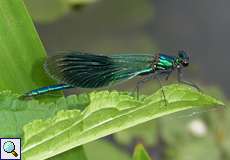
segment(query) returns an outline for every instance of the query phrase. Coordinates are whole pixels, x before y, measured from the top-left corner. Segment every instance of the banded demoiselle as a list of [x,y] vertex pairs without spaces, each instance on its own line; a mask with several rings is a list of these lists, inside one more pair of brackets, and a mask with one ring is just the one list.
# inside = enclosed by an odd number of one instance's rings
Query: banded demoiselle
[[138,76],[145,76],[142,80],[137,83],[137,95],[139,95],[139,86],[147,80],[156,78],[157,80],[160,75],[165,74],[167,79],[171,73],[175,70],[177,70],[177,77],[179,82],[189,85],[193,86],[199,90],[197,86],[189,82],[184,81],[181,79],[182,75],[182,68],[189,66],[189,57],[186,52],[181,50],[177,55],[173,56],[162,53],[154,54],[125,54],[115,55],[109,56],[78,52],[69,52],[69,53],[52,56],[46,60],[44,67],[48,74],[59,82],[59,84],[40,88],[31,91],[23,95],[23,97],[29,97],[43,94],[52,91],[63,90],[65,89],[78,87],[83,88],[97,88],[109,86],[131,79]]

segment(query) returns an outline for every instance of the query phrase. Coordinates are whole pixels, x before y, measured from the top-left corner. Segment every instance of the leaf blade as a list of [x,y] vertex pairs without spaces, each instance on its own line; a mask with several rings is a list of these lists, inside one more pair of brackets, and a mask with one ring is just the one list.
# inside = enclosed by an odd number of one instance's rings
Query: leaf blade
[[[164,88],[168,102],[166,107],[164,101],[160,98],[161,94],[161,90],[148,97],[142,102],[135,100],[135,98],[127,95],[127,93],[107,92],[107,91],[90,94],[91,104],[82,112],[76,114],[71,118],[76,118],[79,120],[67,125],[64,132],[62,129],[55,128],[58,123],[54,125],[54,134],[47,134],[48,139],[43,138],[44,134],[40,135],[35,133],[35,137],[25,137],[25,143],[23,147],[23,156],[27,159],[45,159],[54,155],[102,137],[119,131],[156,118],[176,112],[193,108],[202,108],[209,107],[213,105],[222,105],[223,103],[215,99],[186,86],[180,85],[171,85]],[[75,111],[62,111],[61,113],[52,119],[45,121],[39,121],[40,125],[47,126],[48,123],[57,122],[63,115],[72,114],[68,112],[77,112]],[[39,128],[36,121],[25,127],[25,132],[31,128],[31,125],[37,127],[37,133],[39,133]],[[48,152],[44,149],[47,145],[56,148]],[[56,141],[60,139],[65,141]]]
[[137,144],[139,145],[136,145],[133,156],[133,160],[151,160],[150,156],[149,156],[144,147],[142,144]]
[[37,63],[45,59],[46,54],[41,42],[35,29],[32,21],[22,1],[20,0],[0,0],[0,17],[1,15],[0,24],[0,51],[1,49],[0,58],[0,67],[1,73],[0,86],[0,90],[11,90],[17,93],[23,93],[35,87],[38,87],[47,84],[47,82],[51,82],[49,78],[46,77],[41,64],[39,67],[33,67],[39,64]]

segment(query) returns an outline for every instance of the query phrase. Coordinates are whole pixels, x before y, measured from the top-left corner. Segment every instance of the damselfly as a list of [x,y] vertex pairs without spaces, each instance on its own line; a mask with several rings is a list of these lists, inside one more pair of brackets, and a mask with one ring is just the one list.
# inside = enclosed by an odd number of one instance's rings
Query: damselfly
[[47,59],[45,63],[44,67],[48,74],[59,82],[59,84],[40,88],[31,91],[23,95],[23,97],[29,97],[38,95],[53,91],[61,90],[78,87],[83,88],[97,88],[104,87],[116,84],[133,78],[139,76],[145,76],[145,78],[137,83],[137,95],[139,95],[139,90],[140,84],[150,79],[154,78],[159,79],[158,77],[163,74],[166,74],[166,80],[169,76],[174,70],[177,70],[177,77],[179,82],[189,85],[193,86],[199,90],[197,86],[189,82],[184,81],[181,79],[182,75],[181,69],[189,65],[189,58],[188,54],[184,51],[178,51],[178,54],[175,56],[168,55],[163,53],[153,54],[124,54],[108,56],[102,55],[97,55],[88,53],[76,52],[70,52],[65,54],[61,54],[53,56]]

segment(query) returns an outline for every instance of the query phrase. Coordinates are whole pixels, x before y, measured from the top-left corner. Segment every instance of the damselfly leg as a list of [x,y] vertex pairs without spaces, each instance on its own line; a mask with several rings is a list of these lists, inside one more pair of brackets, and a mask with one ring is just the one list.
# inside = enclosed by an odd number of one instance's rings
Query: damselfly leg
[[156,78],[160,86],[163,97],[164,98],[165,106],[167,105],[167,102],[165,94],[162,83],[161,82],[157,74],[156,73]]
[[171,72],[171,70],[167,70],[165,71],[158,71],[149,75],[146,77],[145,77],[139,81],[137,82],[136,87],[136,95],[138,100],[139,98],[140,89],[141,85],[142,85],[148,81],[150,80],[157,79],[158,82],[160,86],[162,93],[165,103],[166,106],[167,104],[165,93],[163,87],[163,86],[159,77],[160,75],[165,74],[166,74],[168,78]]

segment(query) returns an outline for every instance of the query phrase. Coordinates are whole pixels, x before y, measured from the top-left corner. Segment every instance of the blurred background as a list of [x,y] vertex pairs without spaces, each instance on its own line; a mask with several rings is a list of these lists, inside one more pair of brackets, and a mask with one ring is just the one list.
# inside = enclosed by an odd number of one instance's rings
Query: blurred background
[[[229,48],[230,29],[230,1],[224,0],[204,0],[200,1],[168,0],[82,0],[24,0],[27,7],[35,23],[37,30],[44,45],[49,55],[59,51],[67,51],[74,50],[88,52],[98,53],[106,55],[120,53],[148,53],[153,54],[159,52],[165,52],[169,54],[177,54],[177,50],[184,49],[189,53],[191,58],[191,65],[184,72],[184,78],[197,84],[207,93],[223,100],[228,104],[230,93],[230,85],[227,84],[230,80],[230,75],[228,70],[229,56],[228,52]],[[215,109],[203,111],[188,111],[161,118],[109,136],[84,146],[89,160],[131,160],[131,155],[136,144],[143,143],[153,160],[201,160],[205,159],[214,160],[230,160],[230,127],[228,123],[230,120],[230,115],[228,107],[224,109]],[[134,79],[123,84],[118,85],[110,89],[126,90],[133,91],[135,88],[135,84],[138,79]],[[154,92],[158,87],[157,83],[149,82],[143,86],[141,93],[146,94]],[[175,76],[170,78],[169,82],[163,82],[164,84],[175,82]],[[72,90],[74,93],[83,91],[76,91]]]

